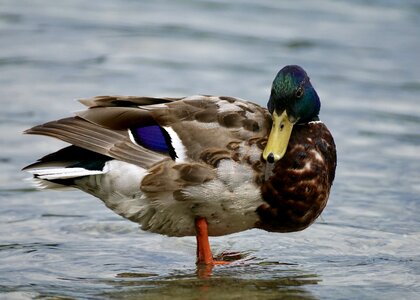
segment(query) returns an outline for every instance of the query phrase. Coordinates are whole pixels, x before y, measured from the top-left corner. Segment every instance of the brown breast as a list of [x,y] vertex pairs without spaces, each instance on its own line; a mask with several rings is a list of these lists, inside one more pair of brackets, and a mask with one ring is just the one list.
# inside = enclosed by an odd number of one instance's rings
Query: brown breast
[[256,227],[269,231],[282,232],[287,232],[303,230],[315,221],[326,205],[332,183],[334,179],[336,166],[336,151],[334,141],[327,127],[321,122],[299,125],[294,127],[285,156],[275,164],[272,174],[261,186],[262,197],[266,203],[257,208],[260,219]]

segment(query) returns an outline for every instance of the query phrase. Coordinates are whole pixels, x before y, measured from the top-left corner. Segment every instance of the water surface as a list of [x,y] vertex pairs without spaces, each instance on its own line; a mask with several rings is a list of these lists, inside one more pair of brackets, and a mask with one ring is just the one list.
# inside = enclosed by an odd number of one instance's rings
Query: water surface
[[[269,0],[258,1],[156,1],[145,3],[138,1],[55,1],[3,0],[0,5],[0,203],[0,298],[33,298],[56,297],[102,299],[213,299],[280,299],[414,299],[420,296],[420,198],[420,59],[420,6],[418,1],[348,1],[306,0],[290,2]],[[214,252],[241,251],[247,257],[234,265],[216,267],[211,272],[195,268],[195,238],[170,238],[140,231],[137,225],[115,215],[94,198],[80,192],[37,192],[23,179],[29,176],[19,170],[35,159],[64,145],[49,138],[20,135],[23,130],[37,124],[62,117],[82,108],[74,99],[109,94],[164,96],[183,96],[201,93],[242,97],[264,105],[268,98],[271,81],[278,70],[286,64],[300,64],[307,70],[322,100],[321,118],[333,132],[338,150],[338,169],[329,204],[318,222],[301,233],[277,234],[254,230],[211,239]]]

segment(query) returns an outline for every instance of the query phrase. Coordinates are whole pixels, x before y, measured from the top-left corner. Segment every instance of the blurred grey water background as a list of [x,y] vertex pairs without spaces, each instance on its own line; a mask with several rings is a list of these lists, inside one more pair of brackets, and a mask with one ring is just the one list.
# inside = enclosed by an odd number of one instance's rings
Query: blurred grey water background
[[[155,1],[105,0],[101,1],[1,0],[0,8],[0,298],[29,299],[33,298],[148,299],[418,299],[420,295],[420,104],[420,2],[412,0],[330,1],[326,0],[276,1],[226,1]],[[243,251],[249,254],[244,263],[214,268],[212,278],[201,279],[195,274],[195,238],[169,238],[140,231],[135,224],[120,218],[104,207],[100,201],[80,192],[37,192],[23,179],[27,177],[19,168],[64,145],[52,139],[21,135],[23,130],[36,124],[59,118],[83,107],[73,99],[108,94],[163,96],[182,96],[200,93],[241,97],[265,105],[272,80],[279,69],[286,64],[300,64],[307,70],[322,100],[321,118],[328,125],[336,139],[339,158],[336,180],[329,203],[321,219],[306,231],[289,234],[276,234],[253,230],[211,240],[215,251]]]

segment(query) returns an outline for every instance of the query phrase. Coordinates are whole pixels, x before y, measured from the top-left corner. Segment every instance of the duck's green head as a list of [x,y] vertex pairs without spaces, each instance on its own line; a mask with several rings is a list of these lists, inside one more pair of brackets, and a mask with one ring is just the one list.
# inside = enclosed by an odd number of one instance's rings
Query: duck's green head
[[289,65],[280,70],[273,81],[270,98],[268,104],[268,110],[272,115],[273,123],[266,147],[263,153],[263,158],[271,163],[279,160],[284,157],[294,124],[304,124],[313,121],[318,120],[318,116],[320,108],[320,100],[315,90],[311,84],[308,75],[300,66],[294,65]]

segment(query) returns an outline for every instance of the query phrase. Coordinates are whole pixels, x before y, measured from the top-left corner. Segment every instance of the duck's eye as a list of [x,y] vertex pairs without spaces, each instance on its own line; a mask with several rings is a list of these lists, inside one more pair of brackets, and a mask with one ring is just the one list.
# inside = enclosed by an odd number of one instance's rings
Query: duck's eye
[[304,92],[303,88],[301,87],[300,87],[296,90],[295,94],[297,98],[301,98],[303,96]]

